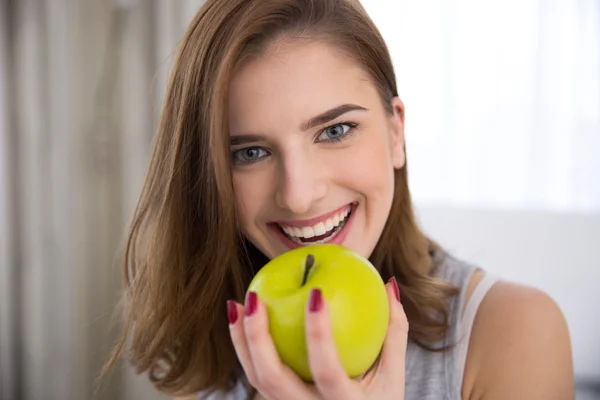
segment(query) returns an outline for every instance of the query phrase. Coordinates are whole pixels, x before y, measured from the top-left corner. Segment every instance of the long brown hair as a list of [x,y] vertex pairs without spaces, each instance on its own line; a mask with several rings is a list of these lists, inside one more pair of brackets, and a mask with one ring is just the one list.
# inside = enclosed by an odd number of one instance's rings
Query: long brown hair
[[[368,74],[379,91],[384,106],[391,113],[391,99],[398,95],[393,68],[387,47],[377,29],[357,0],[208,0],[199,11],[185,34],[172,72],[149,170],[133,219],[125,251],[124,269],[127,286],[125,297],[125,325],[122,339],[107,366],[111,366],[128,345],[127,355],[139,373],[146,372],[157,389],[170,394],[230,389],[243,374],[229,337],[225,306],[226,299],[243,300],[245,290],[256,271],[268,260],[241,235],[237,220],[231,176],[227,129],[227,111],[229,84],[237,68],[250,58],[258,56],[273,40],[298,37],[329,41],[354,59]],[[448,322],[448,298],[457,290],[432,277],[433,255],[438,247],[420,231],[412,209],[405,167],[396,171],[394,200],[386,226],[371,259],[385,280],[393,275],[398,278],[404,306],[410,323],[410,338],[425,347],[444,337]]]

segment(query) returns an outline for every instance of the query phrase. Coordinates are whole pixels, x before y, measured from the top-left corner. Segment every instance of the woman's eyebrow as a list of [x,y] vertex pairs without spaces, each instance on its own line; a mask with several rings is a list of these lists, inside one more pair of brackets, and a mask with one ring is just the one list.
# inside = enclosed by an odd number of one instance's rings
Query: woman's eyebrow
[[233,146],[245,144],[249,144],[264,141],[265,139],[263,136],[251,134],[239,134],[241,135],[236,135],[230,136],[230,146]]
[[315,127],[326,123],[331,121],[340,116],[348,112],[356,110],[365,111],[369,110],[358,105],[350,104],[343,104],[322,113],[310,119],[306,122],[301,125],[300,130],[305,131]]
[[[346,113],[352,111],[367,111],[369,110],[359,105],[351,104],[344,104],[326,111],[310,119],[301,125],[301,130],[306,131],[317,126],[322,125],[333,120]],[[238,134],[230,136],[230,146],[234,146],[261,142],[266,140],[264,136],[253,134]]]

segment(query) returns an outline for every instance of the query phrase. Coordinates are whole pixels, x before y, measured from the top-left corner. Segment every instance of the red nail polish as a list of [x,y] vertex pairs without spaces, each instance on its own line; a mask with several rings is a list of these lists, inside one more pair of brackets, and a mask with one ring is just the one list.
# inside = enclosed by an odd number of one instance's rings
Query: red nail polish
[[256,293],[251,291],[247,293],[246,297],[245,306],[245,310],[246,316],[250,316],[254,314],[257,308],[257,297]]
[[238,314],[237,309],[235,302],[231,300],[227,300],[227,311],[229,323],[232,325],[236,322],[238,318]]
[[316,288],[312,289],[309,298],[309,311],[313,313],[318,312],[322,309],[323,303],[322,293],[320,289]]
[[393,276],[387,281],[392,283],[394,289],[394,293],[396,298],[399,303],[400,301],[400,293],[397,281],[395,277]]

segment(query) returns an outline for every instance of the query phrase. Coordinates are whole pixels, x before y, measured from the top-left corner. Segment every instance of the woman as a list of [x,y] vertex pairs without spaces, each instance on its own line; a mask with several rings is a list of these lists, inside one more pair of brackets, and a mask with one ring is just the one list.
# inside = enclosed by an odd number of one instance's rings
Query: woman
[[[408,188],[404,133],[405,108],[398,96],[392,64],[383,39],[357,0],[208,0],[189,27],[173,70],[151,165],[135,215],[126,252],[127,306],[125,335],[131,339],[129,356],[139,372],[147,372],[158,390],[177,396],[224,398],[307,399],[403,399],[473,398],[494,399],[568,399],[574,396],[570,343],[566,323],[554,302],[538,290],[495,280],[477,268],[454,259],[420,231],[414,217]],[[378,362],[360,379],[350,379],[343,373],[331,338],[327,306],[318,290],[312,293],[306,313],[307,339],[314,385],[303,382],[280,362],[270,337],[265,307],[253,292],[244,299],[245,291],[255,272],[270,259],[295,247],[324,242],[339,243],[370,259],[386,281],[391,310],[388,333]]]

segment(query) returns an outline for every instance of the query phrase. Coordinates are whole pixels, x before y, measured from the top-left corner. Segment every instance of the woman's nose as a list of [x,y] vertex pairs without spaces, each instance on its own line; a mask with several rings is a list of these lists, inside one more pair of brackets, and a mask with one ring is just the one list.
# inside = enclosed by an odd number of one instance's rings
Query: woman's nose
[[276,195],[276,203],[280,208],[288,210],[292,213],[298,215],[306,215],[311,209],[315,203],[324,198],[327,192],[326,172],[320,168],[319,163],[307,154],[296,154],[283,160],[280,167]]

